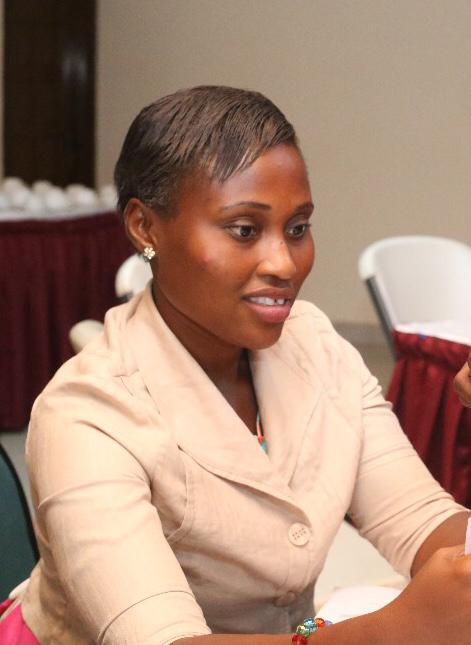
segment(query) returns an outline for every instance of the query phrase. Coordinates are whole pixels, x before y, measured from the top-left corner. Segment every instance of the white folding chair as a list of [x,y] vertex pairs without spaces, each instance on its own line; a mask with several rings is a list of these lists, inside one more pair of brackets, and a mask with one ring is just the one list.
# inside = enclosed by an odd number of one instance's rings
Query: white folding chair
[[391,332],[398,324],[430,321],[471,319],[471,291],[469,285],[471,274],[471,247],[458,241],[446,238],[430,236],[402,236],[382,239],[372,244],[363,251],[359,259],[359,274],[366,284],[385,333],[391,346],[392,342]]
[[[152,274],[149,264],[144,261],[137,253],[124,261],[119,268],[116,274],[115,281],[115,292],[119,299],[124,302],[130,299],[135,295],[144,289]],[[95,320],[84,320],[75,324],[71,329],[69,333],[69,338],[75,352],[77,353],[103,330],[103,323]]]
[[116,274],[115,281],[115,291],[117,296],[124,301],[130,299],[135,295],[144,289],[146,285],[152,276],[150,265],[141,258],[140,254],[134,254],[123,262]]
[[80,352],[85,346],[89,342],[103,331],[103,323],[99,321],[91,319],[85,319],[73,325],[69,332],[69,339],[75,353]]

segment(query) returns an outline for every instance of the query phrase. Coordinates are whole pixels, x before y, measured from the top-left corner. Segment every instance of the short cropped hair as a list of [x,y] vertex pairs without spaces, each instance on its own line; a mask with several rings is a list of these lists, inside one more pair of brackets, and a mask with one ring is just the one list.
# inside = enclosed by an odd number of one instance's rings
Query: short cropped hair
[[248,167],[267,150],[279,144],[288,144],[298,147],[295,131],[281,111],[267,98],[258,92],[222,86],[200,86],[181,90],[157,100],[143,109],[133,121],[125,138],[115,170],[115,181],[118,193],[118,210],[123,214],[129,200],[134,197],[165,215],[171,214],[178,204],[178,193],[182,181],[194,171],[203,170],[209,178],[223,182],[239,171]]

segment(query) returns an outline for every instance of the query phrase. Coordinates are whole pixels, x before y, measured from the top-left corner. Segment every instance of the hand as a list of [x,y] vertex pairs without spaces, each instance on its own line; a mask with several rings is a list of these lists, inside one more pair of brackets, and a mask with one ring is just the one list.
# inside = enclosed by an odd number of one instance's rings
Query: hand
[[460,400],[464,406],[471,407],[471,352],[467,360],[467,361],[454,379],[454,386]]
[[378,612],[383,614],[384,626],[389,625],[393,633],[390,641],[386,639],[385,642],[398,643],[405,645],[442,645],[446,643],[457,645],[469,645],[471,641],[471,555],[463,556],[464,546],[441,548],[433,554],[396,600]]

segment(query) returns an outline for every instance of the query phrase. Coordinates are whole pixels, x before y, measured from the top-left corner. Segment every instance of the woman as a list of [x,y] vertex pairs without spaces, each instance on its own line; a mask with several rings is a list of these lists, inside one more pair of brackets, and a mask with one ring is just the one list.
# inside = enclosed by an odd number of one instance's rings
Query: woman
[[401,571],[415,576],[397,600],[378,612],[315,631],[310,640],[328,643],[468,643],[471,626],[471,558],[461,556],[468,513],[451,499],[429,475],[402,432],[357,352],[336,334],[327,318],[311,304],[294,301],[315,257],[310,225],[313,206],[307,174],[292,126],[269,100],[257,93],[222,87],[198,87],[165,97],[144,109],[130,127],[116,169],[119,203],[129,238],[151,263],[154,279],[144,293],[107,313],[104,334],[62,367],[34,405],[27,446],[41,557],[26,590],[17,599],[27,625],[41,643],[169,644],[180,643],[223,645],[308,643],[309,634],[291,635],[313,612],[313,590],[333,538],[347,511],[356,527]]

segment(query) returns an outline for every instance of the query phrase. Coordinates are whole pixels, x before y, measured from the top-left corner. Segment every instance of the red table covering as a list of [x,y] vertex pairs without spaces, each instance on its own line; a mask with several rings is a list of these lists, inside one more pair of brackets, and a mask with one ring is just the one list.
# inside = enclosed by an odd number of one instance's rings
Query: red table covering
[[0,430],[23,428],[28,420],[33,401],[60,365],[73,354],[68,338],[69,329],[77,322],[86,318],[102,320],[107,309],[117,303],[114,291],[114,277],[119,266],[133,251],[116,212],[110,212],[86,217],[56,221],[37,220],[0,222],[0,291],[2,298],[0,318]]
[[464,363],[470,351],[469,346],[437,338],[395,331],[394,339],[398,357],[387,396],[391,402],[405,432],[435,478],[461,503],[467,506],[471,506],[471,411],[461,405],[453,389],[453,378]]

